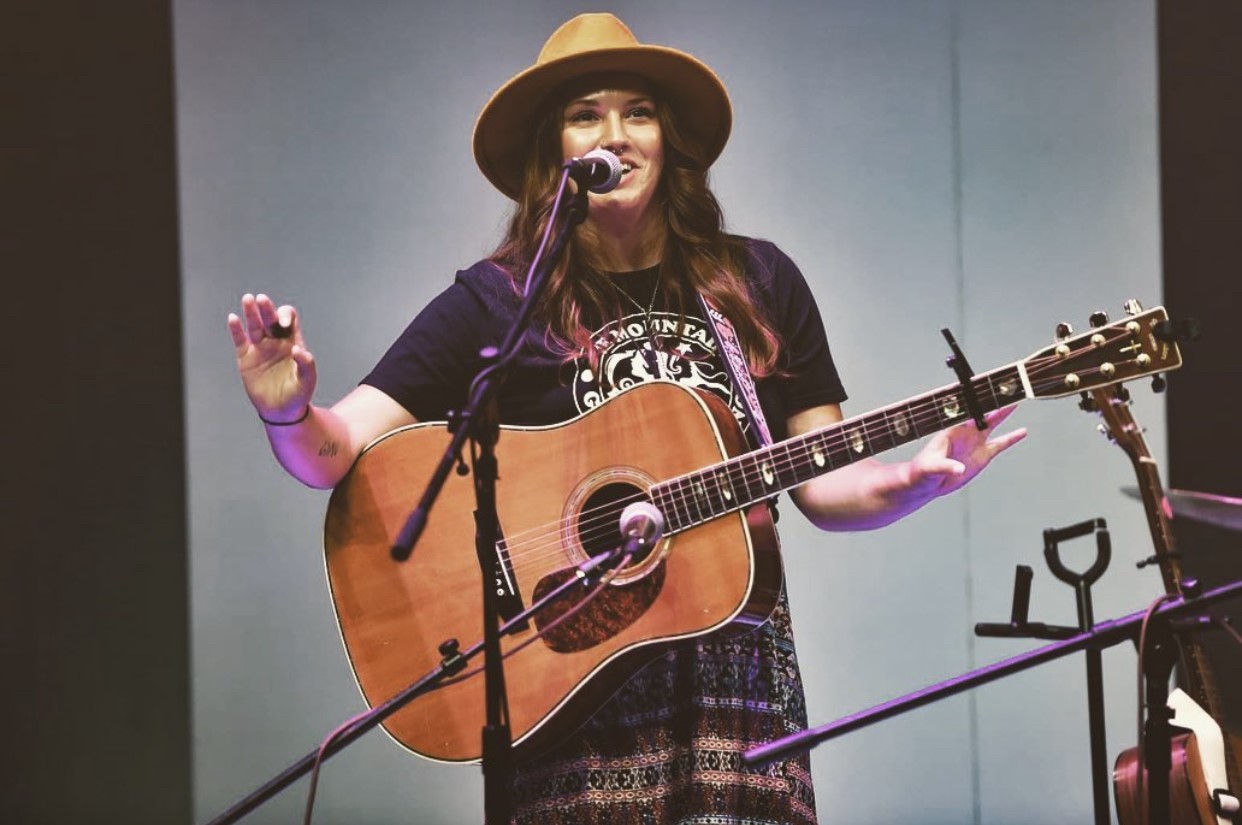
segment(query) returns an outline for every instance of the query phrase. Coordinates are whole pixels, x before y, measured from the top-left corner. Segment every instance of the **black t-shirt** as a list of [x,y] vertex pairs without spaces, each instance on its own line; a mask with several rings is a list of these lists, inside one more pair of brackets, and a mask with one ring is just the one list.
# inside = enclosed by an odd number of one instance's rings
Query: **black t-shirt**
[[[599,357],[595,368],[585,356],[568,359],[551,347],[543,329],[532,329],[498,397],[502,424],[547,425],[574,418],[638,382],[661,378],[712,391],[728,402],[745,430],[746,426],[740,394],[734,392],[716,352],[716,344],[696,305],[687,308],[686,325],[680,327],[678,314],[658,302],[646,313],[657,287],[658,268],[617,275],[617,286],[629,296],[623,318],[602,324],[591,337]],[[456,274],[455,282],[418,314],[363,382],[384,391],[420,421],[439,421],[463,404],[470,381],[481,367],[480,349],[499,346],[517,313],[520,301],[506,273],[486,260]],[[830,352],[819,311],[800,271],[784,253],[768,241],[747,240],[751,260],[746,275],[754,301],[764,308],[780,339],[782,373],[756,382],[761,404],[774,440],[784,439],[786,417],[812,407],[846,399]],[[652,328],[659,339],[659,348],[651,352]]]
[[[770,621],[742,636],[705,636],[648,664],[570,738],[514,770],[515,824],[570,825],[650,821],[748,821],[814,823],[816,806],[806,754],[756,771],[738,764],[738,750],[805,729],[808,722],[786,599],[783,594]],[[616,275],[615,285],[625,293],[623,317],[602,323],[591,338],[599,358],[570,358],[548,347],[543,330],[531,332],[498,398],[503,423],[524,425],[554,424],[576,417],[638,382],[661,378],[717,393],[744,419],[696,304],[687,310],[687,329],[679,330],[678,315],[659,302],[659,268]],[[462,404],[483,347],[500,345],[520,304],[505,272],[485,261],[458,273],[455,282],[422,311],[364,380],[404,405],[420,421],[435,421]],[[813,297],[795,265],[771,243],[752,240],[746,277],[755,303],[766,312],[782,342],[782,374],[756,382],[773,438],[783,439],[789,414],[845,399]],[[660,344],[652,351],[651,323]]]

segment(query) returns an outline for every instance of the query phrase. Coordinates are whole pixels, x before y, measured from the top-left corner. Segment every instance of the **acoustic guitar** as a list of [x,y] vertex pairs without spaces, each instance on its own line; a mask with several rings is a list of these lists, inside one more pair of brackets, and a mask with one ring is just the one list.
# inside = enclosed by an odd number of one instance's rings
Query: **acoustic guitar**
[[[666,534],[648,554],[635,557],[565,622],[552,626],[566,605],[502,641],[505,660],[509,721],[518,758],[550,746],[574,731],[640,667],[672,646],[712,632],[743,632],[765,621],[775,606],[783,579],[776,538],[766,502],[778,493],[844,466],[1024,399],[1064,396],[1178,368],[1182,360],[1176,345],[1162,340],[1168,315],[1159,307],[1050,346],[1005,367],[761,449],[747,452],[742,432],[722,401],[668,382],[641,383],[567,423],[544,427],[503,427],[496,449],[501,474],[497,493],[501,534],[488,575],[507,618],[577,573],[575,566],[621,542],[618,515],[632,501],[646,500],[663,512]],[[379,704],[440,663],[439,645],[447,639],[473,640],[481,634],[482,578],[474,545],[472,480],[452,475],[409,562],[393,562],[388,551],[449,441],[444,424],[420,423],[391,432],[369,445],[330,497],[325,526],[326,565],[333,602],[348,658],[367,703]],[[478,761],[484,704],[482,676],[458,680],[414,702],[384,722],[389,735],[418,755],[452,764]]]
[[[1217,790],[1242,799],[1242,735],[1223,731],[1216,720],[1223,718],[1219,691],[1210,664],[1193,634],[1179,639],[1182,690],[1175,693],[1168,704],[1176,710],[1171,724],[1184,731],[1174,736],[1171,743],[1170,796],[1170,820],[1178,825],[1225,825],[1228,821],[1218,809]],[[1128,455],[1136,475],[1151,537],[1166,593],[1178,597],[1183,597],[1181,565],[1170,528],[1168,506],[1157,465],[1131,412],[1127,394],[1115,387],[1092,390],[1092,405],[1103,419],[1106,434]],[[1119,755],[1114,765],[1114,793],[1120,825],[1144,825],[1147,821],[1147,798],[1139,798],[1139,749],[1131,748]]]

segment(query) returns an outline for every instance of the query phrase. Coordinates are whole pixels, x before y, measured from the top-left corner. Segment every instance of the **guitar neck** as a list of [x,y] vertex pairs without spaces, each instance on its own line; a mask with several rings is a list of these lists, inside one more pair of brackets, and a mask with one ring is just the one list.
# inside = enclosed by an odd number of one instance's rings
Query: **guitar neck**
[[[1133,463],[1144,503],[1144,507],[1166,593],[1183,597],[1183,573],[1168,519],[1164,511],[1165,496],[1157,464],[1150,456],[1144,456]],[[1193,637],[1186,637],[1180,643],[1181,663],[1185,671],[1183,685],[1201,707],[1217,720],[1223,718],[1222,703],[1214,674],[1201,646]],[[1237,767],[1231,763],[1231,775],[1236,776]]]
[[[807,433],[654,486],[649,492],[655,505],[663,511],[669,533],[681,531],[764,500],[827,473],[971,419],[962,384],[955,384]],[[983,414],[1033,396],[1029,379],[1021,361],[974,377],[970,386]]]
[[1060,397],[1178,368],[1182,364],[1179,350],[1158,333],[1169,317],[1161,306],[1139,314],[1137,302],[1127,302],[1128,318],[1073,337],[1058,337],[1058,343],[1037,352],[1028,358],[971,378],[968,385],[955,384],[658,484],[649,490],[653,503],[663,511],[668,532],[682,531],[769,498],[819,476],[970,419],[973,405],[982,414],[1025,399]]

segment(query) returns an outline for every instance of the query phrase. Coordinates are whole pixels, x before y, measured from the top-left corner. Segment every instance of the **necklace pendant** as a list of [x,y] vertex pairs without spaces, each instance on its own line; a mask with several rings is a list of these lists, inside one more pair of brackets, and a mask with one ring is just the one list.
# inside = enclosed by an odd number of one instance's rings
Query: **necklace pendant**
[[642,349],[642,355],[649,371],[655,378],[663,378],[664,376],[658,355],[651,341],[647,341]]

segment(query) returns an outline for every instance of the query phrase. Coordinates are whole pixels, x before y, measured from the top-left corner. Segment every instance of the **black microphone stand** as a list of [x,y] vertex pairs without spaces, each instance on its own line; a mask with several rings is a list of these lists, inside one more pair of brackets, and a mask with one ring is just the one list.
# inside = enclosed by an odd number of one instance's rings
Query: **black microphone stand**
[[[1101,649],[1129,640],[1137,641],[1148,611],[1140,611],[1119,619],[1099,624],[1092,630],[964,674],[818,727],[796,733],[746,751],[741,757],[745,765],[759,766],[784,759],[811,749],[820,743],[968,690],[1083,650]],[[1167,822],[1169,807],[1170,712],[1167,706],[1167,685],[1175,655],[1171,653],[1173,634],[1184,628],[1172,620],[1193,616],[1209,604],[1242,594],[1242,579],[1192,598],[1185,598],[1165,604],[1150,615],[1150,630],[1160,642],[1157,654],[1145,660],[1146,701],[1149,711],[1145,736],[1148,759],[1148,800],[1151,822]],[[1194,630],[1201,622],[1185,628]]]
[[[446,640],[440,647],[441,665],[344,730],[322,749],[308,754],[212,821],[210,825],[234,823],[310,771],[317,760],[334,755],[418,696],[435,688],[446,678],[459,672],[479,650],[484,652],[486,723],[482,735],[482,763],[485,781],[485,822],[489,825],[507,825],[512,815],[512,757],[500,638],[512,628],[522,626],[532,616],[581,581],[572,577],[501,627],[494,587],[490,586],[499,534],[495,487],[499,469],[493,448],[499,436],[499,416],[494,396],[506,367],[518,352],[550,272],[574,229],[585,220],[588,210],[587,185],[567,163],[557,197],[563,197],[567,177],[573,175],[578,182],[577,192],[568,198],[565,220],[545,254],[538,258],[516,317],[499,350],[487,348],[481,354],[486,365],[472,382],[467,402],[459,413],[449,413],[452,438],[416,508],[408,516],[391,549],[392,559],[405,562],[426,525],[428,516],[451,470],[461,464],[460,455],[466,441],[471,440],[476,497],[476,546],[482,571],[484,620],[483,641],[462,654],[457,639]],[[578,569],[587,581],[609,562],[602,555]],[[605,555],[612,559],[634,551],[646,539],[631,536],[623,546]]]
[[499,437],[499,419],[495,396],[506,367],[519,350],[551,270],[572,232],[588,216],[587,187],[580,185],[567,206],[566,219],[533,275],[515,320],[498,352],[489,349],[480,354],[489,362],[472,383],[470,396],[461,412],[450,423],[453,437],[417,507],[410,515],[391,550],[394,560],[405,561],[426,524],[429,511],[453,467],[458,464],[466,440],[470,439],[476,498],[476,548],[479,558],[483,588],[486,723],[482,735],[482,765],[484,776],[485,822],[489,825],[506,825],[510,821],[513,766],[507,702],[498,630],[499,608],[492,583],[499,534],[495,485],[499,472],[493,445]]

